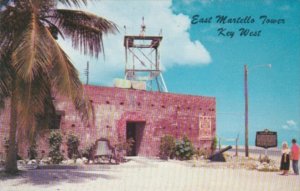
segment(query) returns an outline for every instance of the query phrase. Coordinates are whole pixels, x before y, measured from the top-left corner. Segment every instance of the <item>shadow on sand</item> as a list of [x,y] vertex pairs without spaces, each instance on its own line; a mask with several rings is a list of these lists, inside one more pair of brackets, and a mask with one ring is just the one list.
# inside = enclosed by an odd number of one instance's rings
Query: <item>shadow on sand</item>
[[85,181],[87,181],[99,179],[115,179],[116,177],[108,175],[98,172],[92,172],[75,169],[37,169],[35,170],[21,171],[16,175],[7,175],[3,172],[0,172],[0,181],[5,182],[6,180],[15,179],[21,179],[23,180],[19,183],[22,184],[31,184],[42,185],[53,184],[61,182],[76,183],[81,183]]

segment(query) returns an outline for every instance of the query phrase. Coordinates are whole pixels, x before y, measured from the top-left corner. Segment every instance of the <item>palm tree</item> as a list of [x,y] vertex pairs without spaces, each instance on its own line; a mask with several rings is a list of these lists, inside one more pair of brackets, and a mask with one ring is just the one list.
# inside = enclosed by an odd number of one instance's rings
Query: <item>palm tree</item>
[[86,4],[88,0],[5,0],[0,5],[0,108],[4,106],[4,100],[10,97],[10,119],[9,142],[9,150],[7,155],[5,168],[7,173],[13,173],[17,172],[16,154],[16,135],[18,134],[33,136],[37,130],[37,117],[46,117],[49,113],[48,108],[53,108],[52,94],[54,89],[59,94],[70,98],[73,102],[75,107],[81,114],[83,119],[88,119],[89,110],[89,106],[84,95],[82,84],[79,79],[78,73],[67,55],[59,45],[56,40],[59,35],[63,38],[70,38],[75,49],[78,49],[85,54],[97,57],[103,50],[103,43],[102,38],[104,34],[117,32],[117,28],[115,24],[105,19],[89,13],[78,10],[58,9],[56,4],[60,3],[70,6],[74,5],[78,7],[82,4]]

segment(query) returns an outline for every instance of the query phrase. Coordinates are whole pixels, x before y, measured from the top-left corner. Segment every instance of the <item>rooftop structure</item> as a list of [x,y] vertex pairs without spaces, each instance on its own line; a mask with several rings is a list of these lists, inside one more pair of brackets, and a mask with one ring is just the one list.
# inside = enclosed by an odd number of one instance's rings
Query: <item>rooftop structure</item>
[[125,80],[144,82],[147,90],[156,90],[162,92],[169,92],[164,81],[160,67],[160,56],[159,47],[161,42],[163,38],[162,36],[149,36],[145,35],[145,31],[146,27],[144,23],[144,18],[141,27],[141,31],[139,35],[124,35],[125,59]]

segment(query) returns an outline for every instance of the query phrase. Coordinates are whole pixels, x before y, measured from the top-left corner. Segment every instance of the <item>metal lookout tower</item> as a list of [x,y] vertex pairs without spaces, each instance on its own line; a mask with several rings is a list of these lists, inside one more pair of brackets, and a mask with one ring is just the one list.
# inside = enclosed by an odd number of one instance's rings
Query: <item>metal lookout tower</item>
[[144,17],[143,19],[139,36],[126,35],[124,36],[125,58],[125,79],[132,81],[141,81],[146,83],[146,90],[156,90],[162,92],[168,92],[166,85],[163,78],[162,73],[160,69],[160,58],[159,47],[162,40],[162,35],[156,36],[146,36],[145,31],[146,27],[144,23]]

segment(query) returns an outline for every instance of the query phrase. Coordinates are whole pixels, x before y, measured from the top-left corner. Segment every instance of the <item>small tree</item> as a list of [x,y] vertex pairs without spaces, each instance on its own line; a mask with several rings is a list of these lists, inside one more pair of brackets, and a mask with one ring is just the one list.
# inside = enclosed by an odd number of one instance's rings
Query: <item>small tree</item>
[[182,140],[177,140],[175,144],[175,154],[178,159],[183,160],[187,160],[191,159],[194,153],[194,148],[191,141],[189,140],[187,136],[184,136]]
[[173,136],[169,135],[166,135],[162,137],[160,141],[159,156],[162,159],[166,159],[171,158],[174,153],[175,149],[175,138]]
[[61,132],[56,131],[52,131],[50,134],[49,141],[50,148],[49,157],[51,157],[51,162],[54,164],[58,164],[63,160],[63,156],[61,152],[60,153],[60,148],[62,141],[62,137],[60,133]]
[[80,143],[79,139],[76,135],[70,134],[67,138],[67,142],[68,158],[73,159],[75,159],[79,157],[79,153],[78,148]]

